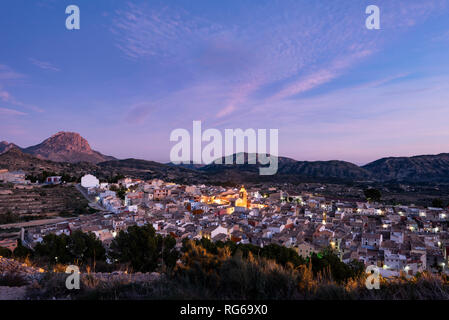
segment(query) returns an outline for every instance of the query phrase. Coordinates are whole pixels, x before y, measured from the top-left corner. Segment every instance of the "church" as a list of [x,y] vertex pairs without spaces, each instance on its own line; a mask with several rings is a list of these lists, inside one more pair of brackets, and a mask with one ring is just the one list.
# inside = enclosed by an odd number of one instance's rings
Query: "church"
[[239,192],[239,197],[240,198],[236,199],[235,204],[236,209],[239,208],[243,208],[247,209],[249,207],[248,204],[248,197],[246,189],[242,186]]

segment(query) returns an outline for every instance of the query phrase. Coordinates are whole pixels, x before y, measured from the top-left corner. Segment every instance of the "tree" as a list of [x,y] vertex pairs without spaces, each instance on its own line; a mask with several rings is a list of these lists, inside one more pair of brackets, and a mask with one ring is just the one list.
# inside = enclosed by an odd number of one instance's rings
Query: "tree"
[[331,276],[335,281],[340,282],[344,281],[350,278],[355,278],[361,275],[364,271],[364,264],[354,260],[349,264],[342,262],[337,255],[330,250],[327,249],[317,254],[313,253],[311,257],[312,269],[314,274],[318,274],[320,272],[324,272],[329,271]]
[[20,239],[19,238],[17,246],[13,253],[13,257],[24,258],[33,256],[33,251],[22,245],[22,243]]
[[75,230],[69,237],[65,234],[58,236],[54,234],[49,234],[44,237],[42,242],[37,244],[35,248],[35,252],[37,256],[45,259],[51,263],[81,263],[92,264],[98,261],[104,261],[106,256],[106,252],[100,240],[97,239],[93,233],[84,233],[79,230]]
[[179,256],[179,254],[175,247],[176,245],[176,240],[172,237],[171,236],[163,237],[159,235],[158,238],[158,249],[160,253],[160,257],[162,266],[164,268],[173,269],[175,266]]
[[113,176],[109,177],[108,182],[109,183],[116,183],[120,180],[125,178],[125,176],[120,174],[118,176],[117,174],[114,178]]
[[443,201],[441,199],[437,198],[438,199],[433,199],[432,202],[431,206],[435,208],[443,208],[444,206]]
[[12,253],[11,250],[8,249],[3,247],[0,247],[0,256],[8,258],[11,257]]
[[296,250],[275,244],[270,244],[263,247],[261,256],[269,259],[274,260],[278,263],[284,266],[288,263],[292,263],[296,267],[302,264],[305,262],[302,257],[298,254]]
[[48,234],[43,238],[42,242],[36,245],[35,250],[36,255],[47,260],[48,262],[53,263],[59,262],[63,263],[67,263],[71,262],[71,257],[68,249],[69,237],[64,234],[58,236],[54,234]]
[[98,260],[99,261],[105,260],[106,252],[100,240],[98,240],[94,234],[90,232],[88,233],[84,233],[79,230],[75,230],[69,238],[70,239],[69,248],[72,258],[73,259],[78,259],[86,263],[93,263]]
[[146,225],[141,227],[135,226],[129,227],[127,231],[121,231],[111,244],[111,255],[118,263],[130,264],[134,271],[150,272],[156,270],[159,266],[171,268],[175,266],[178,254],[175,248],[176,242],[171,236],[165,237],[157,235],[154,229],[151,225]]
[[68,175],[70,174],[63,173],[61,177],[61,180],[65,182],[78,182],[76,181],[80,178],[78,178],[74,176]]
[[117,196],[118,197],[123,200],[125,199],[125,197],[127,189],[121,186],[120,188],[115,185],[111,185],[109,189],[111,191],[112,191],[116,192]]
[[370,188],[365,190],[364,189],[364,194],[367,200],[371,202],[379,202],[381,199],[381,193],[378,189]]
[[[232,241],[228,241],[224,243],[219,241],[215,243],[203,237],[201,240],[197,240],[195,244],[200,246],[212,254],[218,254],[219,249],[228,248],[233,257],[238,251],[245,259],[251,254],[256,257],[262,257],[270,260],[274,260],[278,263],[284,266],[291,262],[295,267],[305,263],[305,261],[296,251],[296,250],[275,244],[270,244],[263,247],[264,248],[251,244],[236,244]],[[183,242],[182,250],[184,253],[187,249],[188,241],[187,240]]]

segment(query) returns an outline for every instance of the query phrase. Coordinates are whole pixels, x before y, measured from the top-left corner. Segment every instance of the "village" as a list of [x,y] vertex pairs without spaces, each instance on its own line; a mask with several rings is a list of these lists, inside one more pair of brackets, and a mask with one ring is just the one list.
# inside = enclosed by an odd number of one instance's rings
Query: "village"
[[[0,246],[14,251],[19,238],[24,246],[32,248],[50,233],[68,235],[75,230],[94,233],[107,249],[119,232],[133,225],[142,226],[150,223],[160,235],[169,235],[176,239],[177,247],[181,248],[183,239],[197,239],[206,238],[212,241],[232,241],[236,243],[251,244],[261,247],[273,243],[294,249],[304,258],[327,248],[332,250],[345,264],[357,259],[367,265],[377,265],[383,277],[396,276],[403,272],[412,275],[425,271],[447,273],[449,246],[448,224],[449,220],[448,211],[440,208],[408,206],[388,206],[374,202],[354,202],[329,200],[322,196],[308,192],[295,193],[278,187],[251,187],[227,188],[219,186],[193,185],[181,185],[157,179],[146,181],[129,178],[120,179],[117,183],[102,183],[94,176],[89,174],[82,177],[77,189],[90,201],[89,205],[97,209],[96,213],[76,216],[21,228],[16,238],[0,238]],[[48,177],[45,184],[61,184],[61,177]],[[16,173],[12,175],[15,183],[25,183]]]

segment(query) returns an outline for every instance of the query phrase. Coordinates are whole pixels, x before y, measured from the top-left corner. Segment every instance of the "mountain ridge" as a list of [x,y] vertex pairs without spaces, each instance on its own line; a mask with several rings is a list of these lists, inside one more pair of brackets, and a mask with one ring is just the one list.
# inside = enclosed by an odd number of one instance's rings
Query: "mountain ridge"
[[[130,158],[120,160],[91,149],[87,140],[77,133],[60,131],[39,144],[25,148],[21,148],[13,143],[0,141],[0,156],[8,154],[7,164],[11,162],[15,154],[24,165],[37,159],[63,163],[87,163],[94,164],[97,170],[106,170],[110,172],[117,172],[122,171],[144,177],[150,177],[159,176],[172,179],[178,175],[184,179],[192,179],[196,174],[202,179],[213,181],[231,180],[236,181],[284,181],[295,182],[308,179],[327,180],[366,181],[427,182],[449,182],[449,153],[442,153],[434,155],[418,155],[410,157],[385,157],[361,166],[345,161],[338,160],[320,161],[299,161],[286,157],[278,157],[278,170],[276,175],[259,177],[259,164],[247,164],[248,154],[244,153],[245,164],[235,165],[237,154],[232,155],[233,164],[229,165],[224,164],[226,157],[222,157],[222,164],[213,163],[205,165],[182,164],[178,165],[171,163],[166,164],[153,161]],[[17,151],[30,155],[31,159],[18,154]]]
[[4,153],[12,148],[16,147],[23,152],[34,156],[40,159],[58,162],[68,162],[72,163],[81,162],[97,163],[116,159],[113,157],[104,155],[98,151],[92,150],[87,140],[78,133],[74,132],[70,132],[60,131],[38,144],[24,148],[22,148],[14,144],[3,141],[0,144],[0,154]]

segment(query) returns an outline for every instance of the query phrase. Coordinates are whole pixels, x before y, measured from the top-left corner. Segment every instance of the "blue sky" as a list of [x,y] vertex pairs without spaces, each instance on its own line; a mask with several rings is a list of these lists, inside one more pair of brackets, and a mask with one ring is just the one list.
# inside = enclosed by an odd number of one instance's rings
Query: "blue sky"
[[[202,120],[204,128],[278,128],[280,137],[279,154],[301,160],[344,160],[362,164],[384,156],[401,156],[449,152],[449,0],[422,1],[374,0],[311,1],[301,0],[178,1],[58,0],[3,0],[0,4],[0,139],[26,146],[35,144],[59,131],[76,131],[86,138],[94,149],[120,158],[133,157],[166,162],[172,145],[169,141],[170,132],[178,127],[191,130],[192,120]],[[69,31],[65,29],[65,7],[71,4],[79,5],[81,13],[81,30]],[[367,30],[365,8],[373,3],[381,9],[381,30]]]

